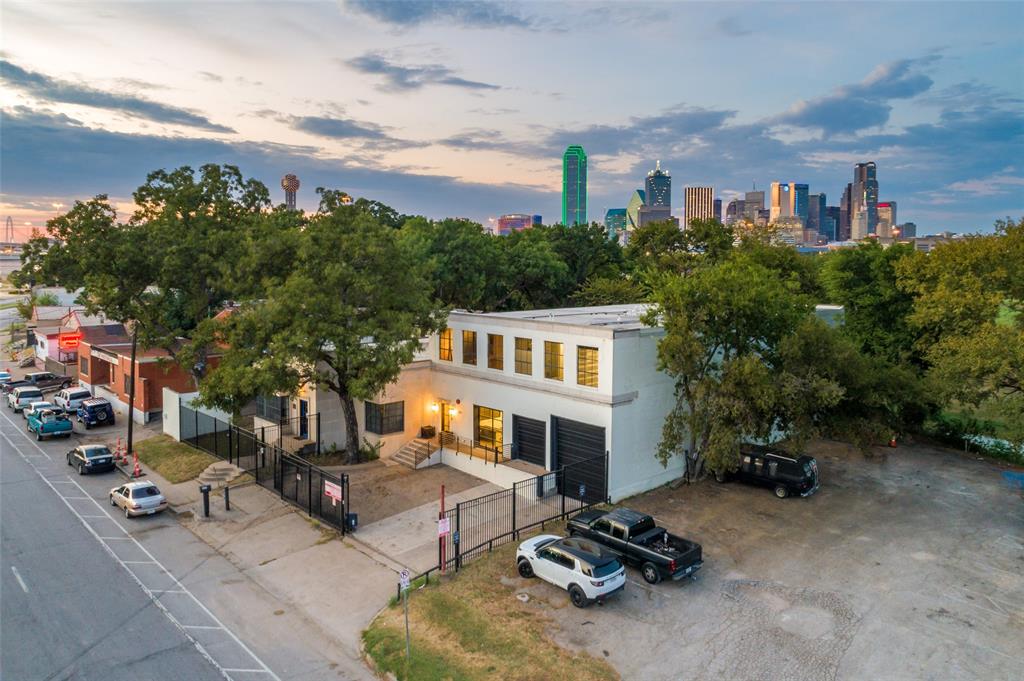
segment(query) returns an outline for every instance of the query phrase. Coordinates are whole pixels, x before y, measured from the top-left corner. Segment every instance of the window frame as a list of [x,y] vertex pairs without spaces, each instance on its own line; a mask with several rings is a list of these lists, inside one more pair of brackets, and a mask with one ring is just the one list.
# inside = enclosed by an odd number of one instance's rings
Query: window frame
[[439,334],[439,361],[445,361],[452,362],[454,357],[453,329],[449,328],[444,328]]
[[79,370],[80,374],[90,375],[89,368],[89,357],[83,356],[79,356]]
[[[473,438],[475,444],[493,449],[501,449],[504,444],[504,411],[483,405],[474,404],[473,409]],[[491,437],[486,441],[481,438],[481,413],[485,409],[489,414],[488,420],[490,424],[489,428]],[[494,426],[497,419],[499,423],[497,428]]]
[[[477,366],[477,332],[472,330],[462,330],[462,364]],[[472,348],[468,353],[467,348]],[[466,343],[469,338],[470,342]]]
[[[564,381],[564,344],[560,342],[544,340],[544,378],[552,380]],[[552,363],[552,358],[556,356],[553,350],[557,348],[557,363]]]
[[[591,346],[581,346],[577,345],[577,385],[588,387],[597,388],[599,380],[599,348]],[[588,354],[588,350],[593,352],[593,359],[584,361],[584,354]],[[592,378],[592,383],[588,382]]]
[[375,435],[386,435],[404,432],[405,428],[404,409],[404,399],[395,402],[385,403],[377,403],[369,401],[364,402],[364,430]]
[[[515,337],[515,373],[522,375],[527,375],[532,376],[532,338]],[[525,344],[525,348],[520,347]]]
[[504,361],[503,363],[504,354],[503,349],[504,337],[503,335],[487,333],[487,368],[503,371]]

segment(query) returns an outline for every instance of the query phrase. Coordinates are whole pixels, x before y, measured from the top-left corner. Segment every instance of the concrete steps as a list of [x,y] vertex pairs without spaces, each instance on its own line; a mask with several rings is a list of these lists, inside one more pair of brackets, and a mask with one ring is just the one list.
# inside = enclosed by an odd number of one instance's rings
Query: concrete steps
[[209,466],[199,475],[198,480],[200,484],[208,484],[215,488],[226,486],[245,473],[236,466],[225,461],[218,461]]
[[392,462],[414,469],[436,449],[429,440],[415,439],[405,445],[390,458]]

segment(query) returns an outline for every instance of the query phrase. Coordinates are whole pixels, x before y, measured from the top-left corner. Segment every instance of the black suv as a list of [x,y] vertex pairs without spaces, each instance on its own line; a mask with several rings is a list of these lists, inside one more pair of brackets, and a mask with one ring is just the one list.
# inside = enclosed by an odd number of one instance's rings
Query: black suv
[[716,473],[715,477],[718,482],[724,482],[728,479],[734,478],[749,484],[772,487],[777,497],[785,498],[791,494],[797,494],[805,498],[817,491],[819,484],[818,466],[814,458],[806,455],[797,457],[775,448],[756,445],[742,445],[740,449],[740,465],[738,470],[732,473]]

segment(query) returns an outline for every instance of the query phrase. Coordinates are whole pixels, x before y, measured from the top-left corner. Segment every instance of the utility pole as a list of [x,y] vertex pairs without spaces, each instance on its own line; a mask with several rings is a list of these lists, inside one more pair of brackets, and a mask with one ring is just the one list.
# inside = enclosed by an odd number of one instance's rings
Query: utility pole
[[133,416],[135,400],[136,378],[137,335],[136,325],[133,322],[131,338],[132,338],[131,347],[129,397],[127,440],[127,451],[130,457],[133,451],[133,425],[134,421]]

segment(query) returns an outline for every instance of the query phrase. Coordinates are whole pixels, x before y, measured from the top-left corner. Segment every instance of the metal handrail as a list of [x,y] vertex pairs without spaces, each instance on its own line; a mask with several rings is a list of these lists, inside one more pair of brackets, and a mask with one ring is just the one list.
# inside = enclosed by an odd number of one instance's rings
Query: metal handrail
[[[512,444],[503,444],[501,448],[495,448],[467,438],[463,438],[450,432],[440,432],[439,437],[439,443],[442,449],[449,448],[457,455],[463,453],[476,458],[481,458],[488,463],[492,463],[496,466],[500,462],[512,459]],[[483,456],[478,455],[476,450],[482,450]]]

